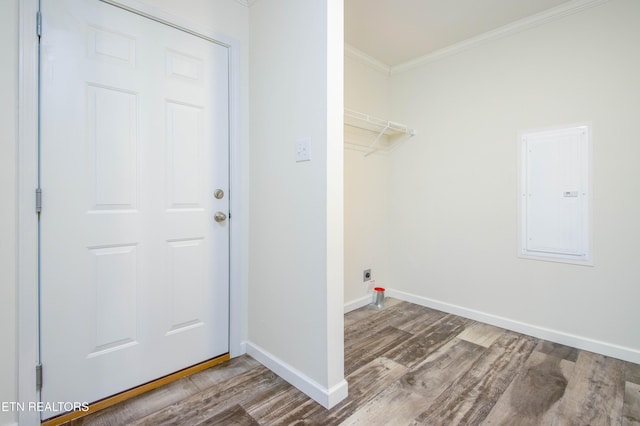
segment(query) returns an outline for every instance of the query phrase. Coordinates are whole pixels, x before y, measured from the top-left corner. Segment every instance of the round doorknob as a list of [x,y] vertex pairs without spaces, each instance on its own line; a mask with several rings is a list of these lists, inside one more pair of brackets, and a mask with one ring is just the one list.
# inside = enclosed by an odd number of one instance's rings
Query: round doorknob
[[227,219],[227,215],[224,213],[219,211],[214,214],[214,220],[217,222],[223,222]]

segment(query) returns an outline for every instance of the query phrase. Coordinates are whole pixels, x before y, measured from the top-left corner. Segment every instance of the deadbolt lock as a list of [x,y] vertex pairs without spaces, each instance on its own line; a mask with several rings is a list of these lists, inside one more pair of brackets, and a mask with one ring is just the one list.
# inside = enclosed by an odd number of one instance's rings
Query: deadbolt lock
[[217,199],[222,199],[224,196],[224,191],[221,189],[216,189],[214,192],[214,197]]

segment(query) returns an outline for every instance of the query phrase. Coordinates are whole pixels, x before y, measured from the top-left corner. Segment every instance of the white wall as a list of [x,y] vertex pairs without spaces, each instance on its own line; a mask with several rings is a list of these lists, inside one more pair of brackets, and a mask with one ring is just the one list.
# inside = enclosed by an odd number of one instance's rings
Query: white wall
[[[0,401],[17,401],[16,300],[17,289],[16,284],[16,254],[17,242],[16,238],[17,210],[16,198],[17,194],[17,114],[18,96],[17,92],[18,74],[18,0],[3,0],[0,4],[0,55],[2,62],[0,69],[0,129],[0,200],[4,200],[0,209],[0,343]],[[17,413],[0,411],[0,425],[10,424],[17,421]]]
[[[344,275],[344,296],[347,307],[352,308],[362,304],[362,299],[372,295],[369,286],[363,282],[363,269],[371,269],[376,285],[383,286],[391,285],[388,274],[388,257],[387,253],[389,222],[389,155],[375,154],[365,157],[363,151],[345,148],[344,153],[344,218],[345,222],[344,239],[345,262]],[[391,105],[389,76],[364,63],[352,55],[346,54],[344,69],[344,102],[346,108],[385,119],[390,119]],[[376,138],[373,133],[352,133],[345,136],[345,143],[348,137],[359,138],[354,143],[371,143]]]
[[[289,0],[257,1],[251,8],[251,50],[251,185],[249,299],[249,354],[259,352],[273,364],[283,365],[303,382],[314,382],[327,392],[343,380],[342,260],[342,106],[342,0],[309,1]],[[312,140],[312,161],[295,162],[295,140],[308,137]]]
[[[418,135],[403,145],[392,155],[390,199],[394,212],[390,250],[394,288],[427,299],[485,313],[550,331],[581,342],[596,341],[640,363],[640,308],[640,263],[637,259],[640,230],[640,135],[637,124],[640,113],[640,25],[640,3],[636,0],[612,0],[604,5],[504,38],[430,64],[392,76],[393,113],[417,128]],[[521,259],[517,257],[517,184],[518,132],[586,121],[593,125],[593,267]]]

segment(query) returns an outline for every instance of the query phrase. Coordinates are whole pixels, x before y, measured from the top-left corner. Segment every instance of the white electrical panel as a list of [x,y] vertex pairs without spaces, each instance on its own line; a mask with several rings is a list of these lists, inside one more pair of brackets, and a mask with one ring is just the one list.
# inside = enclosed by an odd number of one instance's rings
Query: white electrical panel
[[543,258],[574,263],[590,264],[590,226],[589,128],[585,125],[554,130],[528,133],[522,135],[520,222],[520,255],[526,257]]

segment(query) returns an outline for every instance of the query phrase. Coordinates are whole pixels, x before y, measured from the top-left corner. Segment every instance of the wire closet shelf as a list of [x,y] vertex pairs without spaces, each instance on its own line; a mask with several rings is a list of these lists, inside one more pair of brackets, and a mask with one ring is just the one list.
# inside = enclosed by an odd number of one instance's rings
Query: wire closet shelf
[[364,113],[349,109],[344,109],[344,124],[353,127],[370,131],[377,134],[373,142],[369,145],[365,155],[366,156],[378,150],[378,145],[381,139],[384,135],[389,136],[394,142],[398,142],[404,136],[413,137],[416,133],[415,129],[409,127],[403,124],[391,121],[384,120]]

